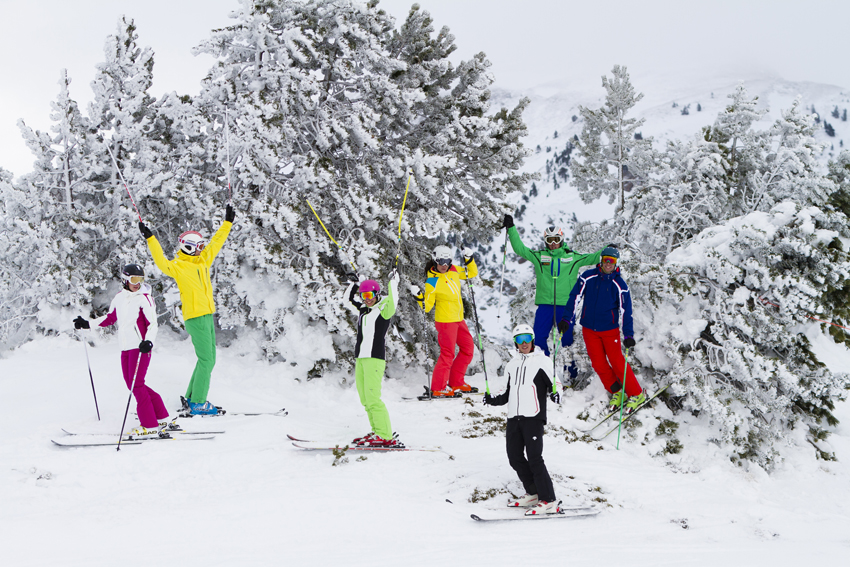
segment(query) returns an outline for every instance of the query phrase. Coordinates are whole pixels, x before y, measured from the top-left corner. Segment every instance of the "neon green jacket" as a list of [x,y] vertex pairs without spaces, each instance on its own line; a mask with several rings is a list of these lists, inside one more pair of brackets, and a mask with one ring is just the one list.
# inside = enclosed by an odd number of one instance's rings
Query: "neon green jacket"
[[205,247],[199,256],[190,256],[179,250],[174,260],[169,260],[165,257],[162,247],[154,236],[147,239],[147,243],[154,261],[158,268],[166,275],[175,279],[180,293],[183,318],[187,320],[216,312],[210,276],[210,268],[215,258],[223,246],[232,227],[232,223],[225,221]]
[[[565,306],[569,299],[569,295],[576,283],[581,267],[597,265],[601,260],[601,250],[597,252],[588,254],[579,254],[569,249],[565,244],[560,248],[553,250],[547,249],[532,251],[523,244],[515,226],[508,229],[508,235],[514,252],[531,262],[534,268],[536,277],[536,287],[535,304],[540,305],[544,304],[553,305],[556,300],[558,306]],[[557,281],[557,290],[554,286]]]

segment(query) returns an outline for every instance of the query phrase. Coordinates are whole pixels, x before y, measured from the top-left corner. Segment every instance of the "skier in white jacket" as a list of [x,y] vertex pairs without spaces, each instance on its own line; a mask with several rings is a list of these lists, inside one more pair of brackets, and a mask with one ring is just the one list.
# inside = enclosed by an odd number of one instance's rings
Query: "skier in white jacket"
[[[169,416],[168,412],[159,394],[145,384],[145,375],[151,359],[151,352],[158,328],[154,301],[151,296],[151,287],[144,283],[144,271],[138,264],[127,264],[122,270],[123,290],[113,298],[108,313],[104,316],[91,321],[95,326],[106,327],[118,323],[118,334],[121,351],[121,365],[125,382],[132,390],[137,402],[137,413],[142,427],[132,429],[131,434],[137,436],[157,435],[166,423],[158,423]],[[74,321],[75,329],[90,329],[90,322],[79,315]]]
[[504,393],[496,396],[485,394],[484,403],[488,405],[507,405],[506,448],[510,465],[516,472],[526,492],[524,496],[509,501],[509,507],[527,507],[526,516],[560,513],[560,502],[556,498],[552,482],[542,456],[544,427],[546,423],[547,396],[555,403],[559,403],[559,394],[553,390],[553,383],[550,374],[552,367],[551,360],[539,349],[535,349],[533,329],[529,325],[521,324],[515,327],[512,334],[517,352],[505,368],[507,387]]

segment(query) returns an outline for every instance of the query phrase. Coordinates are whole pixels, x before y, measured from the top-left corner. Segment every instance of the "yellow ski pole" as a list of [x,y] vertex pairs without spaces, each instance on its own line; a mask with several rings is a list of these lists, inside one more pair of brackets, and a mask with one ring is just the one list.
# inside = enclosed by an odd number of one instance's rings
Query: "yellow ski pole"
[[[337,245],[341,252],[347,257],[349,256],[345,251],[334,238],[333,238],[315,210],[309,200],[305,199],[314,214],[322,227],[325,231],[328,236],[332,241],[336,245]],[[354,270],[355,274],[357,274],[358,270],[351,260],[349,258],[349,263]]]
[[397,253],[394,262],[394,267],[398,269],[398,264],[401,251],[401,245],[402,241],[401,236],[401,229],[403,213],[406,205],[406,201],[412,177],[412,173],[408,179],[400,214],[399,218],[398,233],[398,240]]

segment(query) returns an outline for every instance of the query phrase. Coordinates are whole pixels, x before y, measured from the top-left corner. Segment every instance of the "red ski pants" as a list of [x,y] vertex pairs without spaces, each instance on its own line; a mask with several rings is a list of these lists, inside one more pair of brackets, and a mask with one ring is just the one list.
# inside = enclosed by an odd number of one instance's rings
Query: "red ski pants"
[[[620,391],[624,375],[625,360],[621,350],[620,329],[618,328],[600,332],[593,331],[587,328],[581,328],[589,357],[593,368],[600,378],[605,388],[610,392]],[[640,394],[642,389],[629,365],[626,374],[625,392],[629,396],[634,396]]]
[[[447,385],[453,388],[458,388],[464,384],[466,370],[473,357],[474,349],[474,341],[464,320],[459,322],[443,323],[439,322],[435,323],[438,334],[438,341],[440,348],[440,355],[435,365],[430,388],[434,391],[444,390]],[[456,347],[459,347],[459,352],[455,358]]]

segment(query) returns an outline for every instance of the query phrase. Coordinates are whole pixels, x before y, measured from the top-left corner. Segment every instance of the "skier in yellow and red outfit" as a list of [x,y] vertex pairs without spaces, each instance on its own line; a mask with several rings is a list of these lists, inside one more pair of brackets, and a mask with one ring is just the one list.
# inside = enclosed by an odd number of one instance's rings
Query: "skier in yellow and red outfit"
[[[434,397],[452,397],[461,392],[476,392],[479,390],[465,383],[466,370],[473,357],[474,349],[474,342],[464,319],[464,312],[461,294],[461,281],[478,276],[478,269],[473,257],[473,250],[468,248],[463,250],[465,266],[457,266],[452,263],[453,252],[448,246],[436,246],[431,260],[426,268],[426,281],[424,294],[414,285],[409,289],[426,313],[435,308],[435,321],[440,349],[440,355],[435,365],[429,394]],[[455,356],[456,347],[460,348],[459,353]]]

